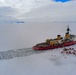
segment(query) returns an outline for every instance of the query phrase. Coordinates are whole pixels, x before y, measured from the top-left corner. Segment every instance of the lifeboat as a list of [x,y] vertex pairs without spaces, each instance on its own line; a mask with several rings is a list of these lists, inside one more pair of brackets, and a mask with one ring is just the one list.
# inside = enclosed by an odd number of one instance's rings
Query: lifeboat
[[53,39],[47,39],[46,42],[41,43],[37,44],[36,45],[32,47],[34,51],[35,50],[49,50],[50,48],[50,50],[58,48],[60,48],[73,45],[76,44],[76,35],[70,34],[69,33],[70,29],[68,25],[67,29],[67,33],[66,31],[65,37],[61,37],[61,35],[57,35],[57,38]]

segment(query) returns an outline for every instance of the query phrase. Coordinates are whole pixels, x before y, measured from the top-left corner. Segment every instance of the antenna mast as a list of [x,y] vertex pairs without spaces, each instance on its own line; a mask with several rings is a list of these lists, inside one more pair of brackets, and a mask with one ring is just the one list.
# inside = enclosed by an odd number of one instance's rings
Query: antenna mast
[[69,34],[70,29],[68,24],[67,29],[67,33]]

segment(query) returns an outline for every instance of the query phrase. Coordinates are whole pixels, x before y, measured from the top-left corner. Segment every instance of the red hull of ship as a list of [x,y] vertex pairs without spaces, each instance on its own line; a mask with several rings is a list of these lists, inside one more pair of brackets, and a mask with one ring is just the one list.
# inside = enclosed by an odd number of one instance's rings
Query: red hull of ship
[[64,45],[64,47],[69,46],[76,44],[76,41],[70,41],[72,42],[67,42],[63,44],[56,46],[52,46],[48,45],[43,47],[41,46],[33,46],[33,50],[47,50],[51,49],[62,48]]

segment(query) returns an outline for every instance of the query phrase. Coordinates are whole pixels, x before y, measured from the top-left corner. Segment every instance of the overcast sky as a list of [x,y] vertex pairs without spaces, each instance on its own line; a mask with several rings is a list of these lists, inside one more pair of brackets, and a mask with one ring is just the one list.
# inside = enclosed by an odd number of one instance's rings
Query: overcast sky
[[[75,14],[76,16],[76,1],[74,0],[0,0],[0,15],[13,16],[14,17],[21,18],[25,19],[23,18],[32,18],[30,17],[34,18],[47,17],[53,18],[53,19],[57,17],[58,18],[64,20],[64,19],[69,20],[75,20],[76,18]],[[72,19],[69,19],[70,18]]]

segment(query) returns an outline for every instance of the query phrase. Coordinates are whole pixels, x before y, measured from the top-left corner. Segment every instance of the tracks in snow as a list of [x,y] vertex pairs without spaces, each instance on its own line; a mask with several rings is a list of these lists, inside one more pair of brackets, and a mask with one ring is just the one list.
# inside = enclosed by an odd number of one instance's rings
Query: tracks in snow
[[24,49],[20,49],[12,50],[4,51],[0,52],[0,60],[6,60],[18,57],[29,56],[29,55],[38,54],[45,52],[47,51],[35,51],[31,49],[33,48],[22,48]]
[[[17,49],[13,50],[1,51],[0,54],[0,60],[7,60],[18,57],[22,57],[31,55],[36,54],[45,53],[43,52],[52,51],[50,50],[39,51],[35,51],[31,48],[25,48],[21,49]],[[70,47],[75,48],[76,48],[76,45]]]

